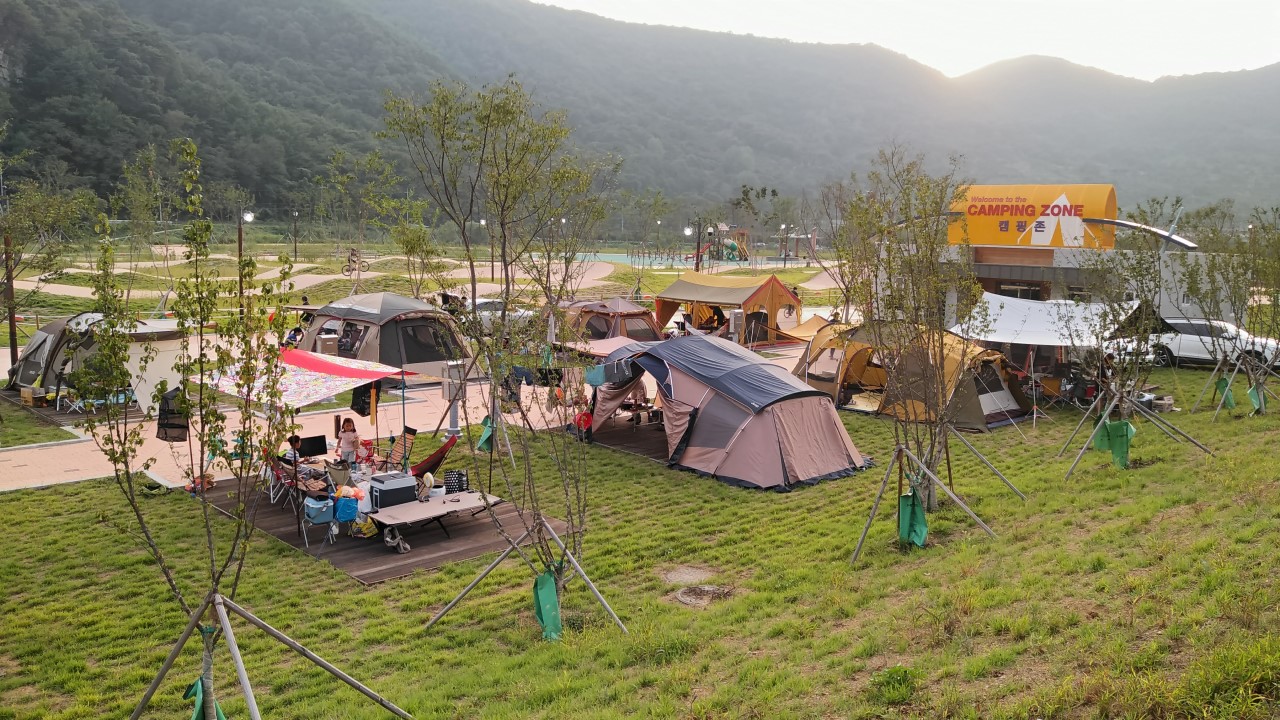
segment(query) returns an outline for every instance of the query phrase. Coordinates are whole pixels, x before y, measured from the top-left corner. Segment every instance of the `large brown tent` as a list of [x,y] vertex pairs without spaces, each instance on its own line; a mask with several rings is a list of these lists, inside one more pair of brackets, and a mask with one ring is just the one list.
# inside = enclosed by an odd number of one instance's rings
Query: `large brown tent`
[[784,340],[777,331],[780,312],[789,307],[798,319],[802,305],[800,299],[775,276],[753,277],[710,275],[688,270],[655,297],[655,313],[658,324],[665,327],[683,304],[695,323],[699,327],[712,318],[716,309],[742,309],[745,314],[745,327],[740,339],[743,345]]
[[[892,371],[899,374],[892,383],[868,325],[857,328],[841,324],[832,324],[818,330],[792,372],[796,377],[833,398],[841,407],[929,422],[927,407],[948,406],[957,429],[984,430],[1027,416],[1033,409],[1009,370],[1005,357],[998,351],[985,349],[952,333],[946,333],[941,347],[942,371],[939,375],[931,370],[930,352],[922,346],[905,343],[907,349],[902,358],[893,364]],[[940,399],[928,401],[920,393],[938,376],[944,380]]]
[[[684,336],[657,343],[636,343],[613,353],[605,360],[606,374],[614,380],[595,389],[592,435],[606,446],[611,432],[627,441],[637,433],[651,433],[654,440],[650,455],[675,467],[701,473],[741,486],[786,490],[800,484],[851,475],[864,466],[864,459],[849,437],[830,398],[796,380],[786,370],[724,339],[707,336]],[[612,417],[648,374],[657,385],[663,421],[655,427],[627,427],[626,421]]]
[[615,337],[626,337],[636,341],[648,342],[662,339],[663,333],[652,312],[641,306],[621,298],[614,298],[605,300],[578,301],[565,306],[566,324],[571,332],[587,342],[602,340]]
[[374,293],[347,297],[318,308],[299,345],[301,349],[348,358],[377,362],[417,373],[409,382],[434,382],[445,376],[445,362],[469,357],[470,353],[451,316],[442,310],[419,300],[390,293]]

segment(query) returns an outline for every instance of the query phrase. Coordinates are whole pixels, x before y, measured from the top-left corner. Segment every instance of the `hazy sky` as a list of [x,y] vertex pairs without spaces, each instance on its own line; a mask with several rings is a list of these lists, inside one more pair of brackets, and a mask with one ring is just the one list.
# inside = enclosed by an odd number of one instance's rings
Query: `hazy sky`
[[822,43],[872,43],[894,50],[955,77],[999,60],[1031,54],[1055,56],[1122,75],[1146,79],[1163,76],[1257,68],[1280,61],[1280,0],[673,0],[671,0],[535,0],[625,21],[678,26]]

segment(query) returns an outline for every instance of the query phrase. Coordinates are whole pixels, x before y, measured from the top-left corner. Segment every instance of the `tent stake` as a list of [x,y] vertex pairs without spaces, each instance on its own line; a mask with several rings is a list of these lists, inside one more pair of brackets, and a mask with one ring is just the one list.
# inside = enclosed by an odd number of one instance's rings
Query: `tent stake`
[[860,555],[863,545],[876,514],[884,493],[887,488],[888,482],[895,465],[898,464],[902,446],[897,446],[894,451],[893,455],[886,469],[879,489],[877,493],[869,516],[861,534],[850,562],[851,565],[855,564]]
[[988,526],[956,495],[938,478],[936,474],[908,449],[903,448],[905,455],[915,463],[918,469],[922,471],[959,506],[991,537],[998,537],[994,531]]
[[1121,396],[1117,395],[1110,403],[1102,414],[1100,420],[1095,426],[1070,467],[1063,481],[1069,478],[1086,452],[1109,415],[1114,408],[1120,401]]
[[219,596],[221,603],[228,609],[273,637],[288,647],[368,697],[390,712],[406,720],[412,720],[412,716],[315,654],[280,631],[274,628],[228,598]]
[[204,613],[212,601],[213,596],[211,592],[196,610],[192,613],[188,624],[166,658],[153,681],[144,694],[129,720],[138,720],[147,706],[193,632],[198,625]]
[[1024,501],[1028,498],[1017,488],[980,452],[952,426],[949,426],[950,432],[956,436],[962,443],[1001,480],[1004,484]]

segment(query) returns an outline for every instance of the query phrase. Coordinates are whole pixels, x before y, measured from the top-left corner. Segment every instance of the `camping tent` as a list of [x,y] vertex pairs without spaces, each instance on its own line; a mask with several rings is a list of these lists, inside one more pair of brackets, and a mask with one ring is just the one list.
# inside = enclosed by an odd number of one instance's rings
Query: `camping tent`
[[824,328],[831,324],[831,321],[818,315],[816,315],[793,328],[786,330],[784,334],[793,338],[803,341],[808,342]]
[[[92,327],[103,319],[100,313],[82,313],[66,319],[53,321],[41,327],[22,351],[16,364],[10,368],[7,389],[23,387],[43,388],[54,393],[61,387],[68,387],[68,377],[81,367],[84,360],[93,350]],[[128,331],[131,342],[128,365],[135,395],[144,411],[154,407],[153,392],[161,380],[167,380],[170,387],[175,386],[180,376],[172,367],[183,345],[183,333],[179,330],[177,321],[165,319],[138,320]],[[146,343],[156,355],[148,361],[144,373],[142,366]]]
[[[932,351],[921,343],[905,342],[906,351],[892,369],[897,375],[891,381],[875,343],[876,334],[868,324],[856,329],[847,325],[831,324],[818,331],[792,371],[796,377],[833,398],[841,405],[862,411],[921,421],[930,421],[928,407],[948,406],[956,428],[983,430],[1026,416],[1033,409],[1009,369],[1003,355],[997,351],[984,349],[952,333],[945,334],[941,348]],[[923,394],[940,376],[943,380],[939,398],[932,402]],[[940,374],[932,371],[935,354],[940,354],[943,366]]]
[[671,320],[681,306],[685,306],[696,326],[702,326],[715,317],[715,308],[722,310],[741,308],[745,314],[745,328],[741,335],[741,343],[776,342],[780,339],[777,332],[779,313],[789,306],[797,318],[801,310],[801,299],[774,276],[748,277],[710,275],[688,270],[655,297],[656,319],[661,327]]
[[851,475],[865,463],[847,434],[830,399],[787,374],[785,370],[726,340],[707,336],[684,336],[657,343],[634,343],[611,354],[605,361],[621,373],[614,382],[598,386],[594,396],[592,431],[598,440],[610,424],[623,424],[611,419],[648,373],[656,381],[662,413],[662,441],[658,454],[672,466],[693,471],[743,486],[784,490],[798,484]]
[[617,337],[626,337],[639,341],[658,341],[663,335],[661,328],[650,311],[621,297],[606,300],[573,302],[565,307],[566,325],[573,334],[588,342]]
[[468,347],[459,333],[452,317],[442,310],[419,300],[390,293],[375,293],[350,296],[317,308],[299,346],[301,349],[347,358],[381,363],[418,374],[409,381],[434,382],[445,376],[445,362],[470,357]]

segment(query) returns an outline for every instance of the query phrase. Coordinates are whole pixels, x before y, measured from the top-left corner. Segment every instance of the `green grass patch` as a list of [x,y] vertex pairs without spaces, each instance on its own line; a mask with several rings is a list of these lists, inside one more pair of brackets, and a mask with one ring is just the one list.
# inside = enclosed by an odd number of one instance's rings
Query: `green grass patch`
[[35,413],[25,408],[6,401],[0,401],[0,448],[10,448],[25,445],[75,439],[76,436],[59,426],[45,420]]
[[[589,505],[582,564],[632,632],[620,634],[581,583],[573,581],[564,595],[565,639],[544,643],[532,615],[530,570],[514,559],[503,564],[435,629],[422,625],[492,560],[487,556],[366,589],[323,562],[266,537],[255,543],[237,600],[419,717],[682,717],[1273,718],[1280,698],[1280,593],[1273,579],[1280,574],[1280,473],[1274,460],[1280,414],[1248,418],[1242,407],[1210,423],[1211,412],[1166,415],[1216,452],[1211,458],[1139,421],[1132,454],[1146,463],[1128,472],[1111,467],[1109,454],[1089,451],[1068,483],[1062,480],[1075,452],[1055,457],[1081,415],[1055,410],[1052,420],[968,437],[1029,497],[1024,503],[957,443],[950,448],[955,490],[1000,536],[989,539],[949,501],[930,517],[930,545],[900,552],[891,494],[882,505],[857,567],[848,562],[879,484],[882,469],[781,494],[743,490],[598,446],[586,447]],[[184,624],[144,552],[103,519],[125,523],[128,511],[109,482],[91,482],[0,495],[9,534],[0,561],[0,717],[65,719],[127,715]],[[380,718],[386,713],[245,625],[237,634],[265,716]],[[178,492],[144,502],[189,594],[199,588],[202,546],[198,507],[190,497]],[[700,610],[673,601],[668,572],[686,566],[707,571],[732,594]],[[180,693],[200,670],[197,651],[184,652],[146,717],[191,714]],[[893,425],[879,419],[841,413],[856,445],[884,465],[893,444]],[[1188,409],[1208,375],[1203,370],[1157,370],[1152,380]],[[218,651],[216,683],[229,716],[244,716],[227,653]],[[538,448],[531,462],[533,480],[550,489],[556,482],[551,454]],[[416,460],[440,446],[425,427],[414,446]],[[447,466],[465,467],[470,453],[459,446]]]

